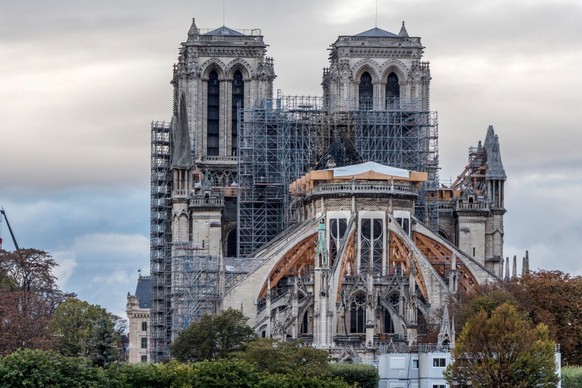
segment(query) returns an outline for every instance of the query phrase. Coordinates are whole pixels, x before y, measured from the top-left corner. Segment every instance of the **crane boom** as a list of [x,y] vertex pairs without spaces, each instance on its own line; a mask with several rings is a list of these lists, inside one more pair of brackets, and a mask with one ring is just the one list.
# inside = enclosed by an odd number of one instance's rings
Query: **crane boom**
[[0,214],[3,215],[7,225],[13,242],[16,250],[18,250],[20,249],[17,242],[11,227],[8,219],[4,210],[5,209],[0,209]]

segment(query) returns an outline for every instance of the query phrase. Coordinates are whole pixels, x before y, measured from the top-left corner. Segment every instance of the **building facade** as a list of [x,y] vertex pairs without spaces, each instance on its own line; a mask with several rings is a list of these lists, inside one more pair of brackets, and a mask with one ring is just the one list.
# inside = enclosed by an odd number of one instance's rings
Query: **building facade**
[[266,56],[266,46],[259,30],[237,31],[225,27],[201,31],[193,21],[173,71],[174,104],[172,121],[152,123],[151,243],[151,356],[154,361],[168,359],[168,346],[182,330],[205,313],[215,313],[228,307],[241,310],[260,336],[303,340],[328,351],[339,360],[358,358],[373,361],[385,346],[413,346],[454,292],[501,279],[503,263],[504,172],[497,135],[490,126],[483,143],[470,149],[468,164],[453,185],[444,188],[438,181],[438,115],[430,110],[430,69],[419,37],[410,37],[403,23],[398,35],[376,28],[354,35],[341,36],[330,46],[329,67],[323,70],[323,97],[273,96],[274,61]]
[[148,345],[149,341],[150,310],[151,306],[150,298],[151,280],[149,276],[143,276],[139,275],[136,290],[134,296],[128,293],[127,298],[126,312],[128,319],[128,331],[129,343],[128,362],[133,363],[141,363],[150,361],[150,350]]

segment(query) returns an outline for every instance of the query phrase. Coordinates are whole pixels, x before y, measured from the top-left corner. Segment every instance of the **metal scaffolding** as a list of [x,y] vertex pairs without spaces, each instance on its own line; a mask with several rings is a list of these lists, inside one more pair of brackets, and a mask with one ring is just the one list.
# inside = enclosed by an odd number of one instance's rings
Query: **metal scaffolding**
[[244,257],[252,254],[286,228],[289,223],[289,211],[288,184],[311,170],[367,161],[371,161],[400,168],[428,173],[428,180],[422,188],[416,210],[417,217],[435,229],[438,223],[438,214],[436,204],[429,201],[425,192],[438,189],[438,127],[435,113],[421,110],[424,105],[420,100],[399,100],[396,105],[393,100],[382,109],[340,111],[325,105],[322,97],[282,97],[275,99],[269,99],[244,110],[239,130],[240,138],[238,225],[239,254]]
[[[237,171],[237,240],[239,258],[209,256],[200,241],[172,241],[171,230],[172,176],[170,172],[172,146],[170,124],[162,122],[152,122],[151,209],[151,275],[152,279],[151,334],[151,358],[154,362],[169,359],[169,345],[179,332],[206,313],[216,313],[223,294],[260,265],[262,260],[252,258],[256,251],[292,224],[288,184],[311,170],[371,161],[415,171],[427,172],[429,178],[422,188],[417,204],[416,215],[431,227],[436,227],[438,220],[436,203],[431,202],[426,192],[438,189],[438,128],[435,113],[421,110],[422,103],[402,100],[395,104],[386,104],[386,109],[340,111],[324,105],[324,99],[320,97],[281,97],[276,99],[267,99],[252,107],[239,110],[239,151]],[[216,181],[208,188],[209,196],[199,203],[196,194],[188,194],[189,207],[224,206],[224,192],[226,183],[232,189],[229,178]],[[213,164],[208,161],[198,161],[208,176],[217,177],[224,169],[223,163]]]
[[151,171],[150,248],[151,297],[150,322],[150,338],[151,359],[155,361],[165,359],[169,356],[167,352],[170,338],[171,310],[170,298],[171,276],[171,178],[170,170],[171,156],[171,130],[170,123],[157,121],[151,123]]

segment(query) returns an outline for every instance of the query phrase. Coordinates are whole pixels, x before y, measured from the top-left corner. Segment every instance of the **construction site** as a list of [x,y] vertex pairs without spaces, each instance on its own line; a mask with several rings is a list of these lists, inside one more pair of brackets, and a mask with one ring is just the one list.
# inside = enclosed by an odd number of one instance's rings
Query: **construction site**
[[[493,280],[499,271],[496,259],[502,252],[502,235],[486,241],[485,230],[502,227],[503,206],[501,194],[505,178],[500,157],[494,171],[486,166],[493,153],[481,155],[465,174],[467,180],[448,190],[439,187],[438,118],[430,108],[430,72],[428,62],[421,61],[424,48],[418,38],[409,36],[403,24],[398,35],[376,28],[354,35],[340,36],[330,47],[328,68],[323,69],[323,97],[287,96],[278,91],[273,98],[274,60],[265,56],[267,47],[258,28],[249,33],[224,27],[201,31],[193,21],[173,69],[173,120],[151,122],[151,257],[150,362],[170,359],[170,343],[186,328],[205,314],[214,314],[229,306],[243,311],[256,331],[267,337],[299,338],[328,347],[349,344],[363,354],[371,349],[360,344],[362,335],[371,343],[381,338],[416,338],[401,328],[416,328],[418,292],[438,308],[457,269],[473,282]],[[337,168],[365,165],[372,162],[374,171],[352,176],[352,186],[331,180],[332,190],[313,203],[313,193],[304,197],[289,189],[312,171],[327,171],[333,175]],[[293,297],[314,295],[314,245],[319,235],[325,240],[319,244],[333,250],[337,301],[303,298],[300,311]],[[392,281],[398,282],[400,296],[392,295],[373,311],[371,300]],[[480,187],[470,206],[466,205],[475,170],[489,178],[479,180]],[[348,317],[351,305],[360,306],[353,325],[337,321],[339,315]],[[495,190],[498,194],[497,213],[483,212]],[[330,303],[325,309],[335,318],[323,321],[314,303]],[[361,322],[366,313],[385,316],[381,322],[373,318],[374,328]],[[498,140],[488,133],[487,150],[499,153]],[[375,249],[362,248],[372,235],[370,225],[374,225]],[[343,224],[342,233],[326,234],[320,223],[329,229]],[[322,331],[315,326],[328,324],[325,340],[318,339]],[[432,269],[431,257],[438,257],[439,270]],[[460,231],[474,231],[465,241]],[[481,217],[478,228],[473,230],[475,216]],[[399,310],[388,306],[404,302]],[[431,315],[429,303],[423,312]],[[373,271],[365,267],[374,261]],[[414,245],[423,240],[422,249]]]
[[[160,357],[167,357],[167,344],[184,328],[203,314],[217,312],[222,294],[236,284],[238,279],[257,267],[262,260],[253,259],[253,254],[293,224],[289,184],[309,171],[370,161],[414,171],[427,172],[429,177],[416,204],[416,216],[436,228],[438,224],[437,203],[429,200],[430,196],[425,193],[438,189],[438,129],[436,113],[416,110],[420,105],[418,101],[401,101],[400,105],[386,104],[393,109],[374,110],[334,111],[325,105],[322,97],[292,97],[260,100],[253,107],[239,110],[239,157],[236,164],[236,190],[230,185],[225,187],[212,184],[220,179],[209,179],[213,183],[190,198],[190,206],[201,208],[214,207],[219,211],[224,208],[225,194],[227,201],[236,198],[237,210],[237,257],[208,255],[202,241],[172,241],[171,224],[172,216],[171,127],[169,122],[152,122],[151,197],[151,250],[152,302],[151,314],[152,348]],[[207,169],[210,176],[224,173]]]

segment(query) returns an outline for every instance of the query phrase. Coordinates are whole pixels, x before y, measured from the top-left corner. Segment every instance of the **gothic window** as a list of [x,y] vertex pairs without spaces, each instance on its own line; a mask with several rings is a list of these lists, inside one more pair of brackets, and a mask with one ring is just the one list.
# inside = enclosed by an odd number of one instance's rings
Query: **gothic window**
[[343,218],[337,219],[330,219],[329,235],[329,253],[330,265],[333,266],[337,255],[341,240],[344,236],[347,226],[347,219]]
[[383,323],[384,333],[394,333],[394,326],[392,318],[390,313],[387,309],[383,309]]
[[227,245],[226,249],[227,257],[236,257],[238,256],[237,249],[237,229],[233,229],[228,233],[227,238]]
[[395,109],[398,107],[400,94],[400,88],[398,76],[392,71],[388,76],[385,93],[386,91],[387,109]]
[[363,292],[358,292],[354,297],[350,305],[350,333],[365,333],[366,311],[366,296]]
[[371,270],[375,273],[381,272],[383,249],[383,224],[382,219],[363,219],[361,225],[360,234],[361,238],[360,265],[360,273],[367,273]]
[[364,72],[360,78],[359,91],[359,110],[371,110],[373,105],[372,106],[373,98],[373,90],[372,77],[368,72]]
[[312,313],[312,308],[309,308],[303,315],[300,326],[300,333],[303,334],[310,334],[312,331],[310,316]]
[[147,338],[141,338],[141,347],[142,349],[146,349],[147,347]]
[[244,107],[244,84],[243,77],[241,72],[237,70],[234,75],[232,85],[232,127],[231,131],[232,139],[232,143],[231,151],[233,156],[237,155],[238,139],[238,108],[243,109]]
[[394,293],[390,295],[389,300],[392,306],[396,309],[400,308],[399,307],[400,297],[398,293]]
[[209,75],[207,99],[207,155],[215,156],[219,155],[219,139],[220,135],[219,130],[219,117],[220,95],[218,74],[216,70],[212,70]]
[[410,235],[410,219],[405,217],[396,217],[396,220],[402,228],[406,233],[408,235]]

